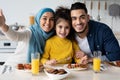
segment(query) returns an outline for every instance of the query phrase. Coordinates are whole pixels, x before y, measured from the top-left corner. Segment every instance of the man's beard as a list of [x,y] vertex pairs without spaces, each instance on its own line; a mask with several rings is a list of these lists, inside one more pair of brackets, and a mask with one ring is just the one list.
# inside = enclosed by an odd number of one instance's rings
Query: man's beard
[[87,26],[86,26],[83,31],[79,32],[77,32],[75,33],[81,34],[85,32],[87,28]]

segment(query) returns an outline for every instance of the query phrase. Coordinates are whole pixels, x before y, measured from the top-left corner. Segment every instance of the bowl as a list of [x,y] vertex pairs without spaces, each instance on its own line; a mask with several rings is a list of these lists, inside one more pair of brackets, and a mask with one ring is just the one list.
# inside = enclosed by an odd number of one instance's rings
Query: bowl
[[68,76],[70,73],[68,70],[64,69],[66,72],[65,74],[57,74],[49,73],[45,68],[44,70],[45,74],[52,80],[60,80]]

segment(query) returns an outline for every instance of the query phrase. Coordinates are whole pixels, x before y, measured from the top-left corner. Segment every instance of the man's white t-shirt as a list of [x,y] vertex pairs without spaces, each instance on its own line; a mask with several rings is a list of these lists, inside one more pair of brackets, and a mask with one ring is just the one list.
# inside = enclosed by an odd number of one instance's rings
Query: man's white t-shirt
[[76,34],[76,39],[81,50],[82,51],[88,55],[89,57],[93,57],[93,56],[90,49],[88,42],[87,37],[81,38]]

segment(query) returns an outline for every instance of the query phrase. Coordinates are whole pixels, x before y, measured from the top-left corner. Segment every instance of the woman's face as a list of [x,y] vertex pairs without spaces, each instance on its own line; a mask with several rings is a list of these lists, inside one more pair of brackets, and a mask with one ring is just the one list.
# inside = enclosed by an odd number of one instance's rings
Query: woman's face
[[63,19],[61,21],[56,24],[56,32],[57,36],[59,36],[61,38],[66,38],[68,35],[70,31],[70,26],[68,22],[69,21],[67,21]]
[[52,31],[51,30],[54,26],[54,17],[53,13],[49,12],[46,12],[41,16],[40,21],[40,25],[43,31],[44,30],[46,32]]

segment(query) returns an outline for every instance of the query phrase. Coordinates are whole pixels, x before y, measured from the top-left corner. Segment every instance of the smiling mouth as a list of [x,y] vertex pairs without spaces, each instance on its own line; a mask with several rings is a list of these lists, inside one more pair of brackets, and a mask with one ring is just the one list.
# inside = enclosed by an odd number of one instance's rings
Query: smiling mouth
[[61,34],[59,35],[65,36],[65,34]]
[[84,27],[81,25],[77,25],[76,28],[80,30]]
[[64,37],[67,35],[65,34],[60,33],[61,36]]

